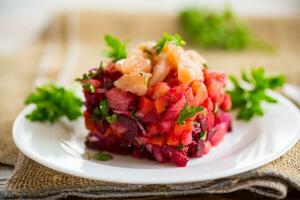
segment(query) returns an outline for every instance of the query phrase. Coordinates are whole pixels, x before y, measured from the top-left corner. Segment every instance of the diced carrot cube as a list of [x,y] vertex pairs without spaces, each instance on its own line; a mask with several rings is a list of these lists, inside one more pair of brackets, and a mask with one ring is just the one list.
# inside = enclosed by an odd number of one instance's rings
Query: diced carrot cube
[[159,114],[165,111],[168,105],[168,100],[166,98],[162,97],[159,98],[154,101],[154,102],[156,110],[157,113]]
[[171,146],[178,146],[180,143],[179,137],[173,135],[169,135],[167,139],[167,144]]
[[154,105],[153,101],[152,101],[146,97],[142,97],[140,98],[139,107],[139,112],[143,113],[144,115],[149,113],[150,111],[154,109]]
[[191,133],[193,130],[193,123],[190,119],[189,121],[186,121],[186,123],[182,125],[180,124],[176,124],[174,129],[173,134],[178,136],[183,134],[186,133]]
[[140,139],[143,143],[148,144],[152,144],[160,146],[164,145],[163,144],[163,138],[161,137],[154,137],[150,138],[146,137],[141,137]]

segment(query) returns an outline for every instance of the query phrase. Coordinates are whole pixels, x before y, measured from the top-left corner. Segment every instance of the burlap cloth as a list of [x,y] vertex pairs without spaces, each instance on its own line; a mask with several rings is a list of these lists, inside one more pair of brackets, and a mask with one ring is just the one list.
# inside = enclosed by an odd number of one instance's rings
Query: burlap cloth
[[[12,165],[16,163],[13,175],[7,180],[1,180],[0,188],[0,198],[16,199],[20,198],[37,199],[65,197],[69,195],[75,196],[100,198],[115,197],[126,197],[194,194],[203,193],[227,193],[239,190],[248,190],[266,196],[278,198],[284,198],[290,189],[300,190],[300,141],[290,151],[280,158],[258,169],[232,177],[218,180],[187,184],[165,185],[133,185],[101,182],[84,179],[60,173],[43,166],[20,154],[17,162],[18,151],[12,141],[11,134],[12,124],[16,116],[23,106],[23,99],[37,81],[48,79],[57,80],[62,84],[67,84],[90,67],[97,66],[100,60],[100,54],[104,47],[102,39],[105,33],[110,33],[129,40],[129,45],[143,40],[159,38],[163,32],[181,32],[175,16],[149,13],[143,15],[125,14],[116,14],[97,12],[80,12],[71,12],[55,18],[39,39],[22,51],[12,56],[0,57],[0,76],[1,86],[0,111],[1,115],[0,122],[0,163]],[[300,19],[296,17],[287,19],[247,19],[255,33],[278,48],[276,52],[267,52],[252,50],[237,52],[209,51],[199,50],[207,58],[211,66],[225,70],[230,73],[239,73],[240,67],[265,66],[269,72],[284,72],[289,82],[300,84],[299,52],[300,48]]]

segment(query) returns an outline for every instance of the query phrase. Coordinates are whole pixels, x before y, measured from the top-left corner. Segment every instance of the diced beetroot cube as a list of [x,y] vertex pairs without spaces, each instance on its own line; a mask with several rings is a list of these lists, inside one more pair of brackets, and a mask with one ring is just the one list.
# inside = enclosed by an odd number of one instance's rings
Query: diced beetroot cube
[[212,146],[210,141],[206,141],[205,143],[204,141],[204,146],[203,153],[206,154],[209,152]]
[[146,97],[141,97],[139,101],[139,112],[143,114],[144,115],[148,114],[149,112],[154,110],[154,102],[148,98]]
[[110,127],[115,131],[121,134],[127,132],[128,130],[128,129],[120,124],[121,123],[116,122],[111,124],[110,123]]
[[166,160],[164,157],[164,156],[160,148],[156,146],[153,146],[153,155],[156,160],[160,162],[165,162]]
[[149,126],[148,124],[147,133],[148,136],[153,136],[158,134],[159,132],[160,134],[160,126],[157,124],[150,124]]
[[213,70],[204,69],[203,72],[204,73],[204,77],[205,81],[216,80],[222,83],[225,83],[225,73],[221,71]]
[[168,133],[172,131],[175,125],[175,121],[173,120],[164,120],[160,122],[160,126],[162,134],[163,133]]
[[213,79],[208,81],[207,80],[206,84],[209,96],[213,102],[217,102],[219,106],[222,103],[224,98],[225,92],[224,84]]
[[127,128],[128,132],[130,132],[130,134],[125,134],[123,137],[126,139],[127,136],[132,138],[128,138],[128,140],[133,141],[136,136],[138,136],[138,134],[140,130],[138,124],[137,125],[136,121],[129,117],[124,115],[117,115],[117,122],[121,124],[122,126]]
[[215,128],[210,131],[209,136],[209,140],[213,146],[216,146],[223,138],[227,130],[226,125],[225,123],[220,123],[222,124],[218,124]]
[[230,114],[222,111],[220,112],[219,112],[215,119],[216,120],[215,122],[216,124],[225,123],[226,125],[226,129],[227,131],[231,131],[231,122],[232,124]]
[[186,104],[186,100],[185,96],[182,95],[180,99],[175,103],[170,105],[167,111],[166,110],[166,114],[164,118],[165,120],[176,119],[177,119],[178,116],[182,109],[185,105]]
[[156,112],[154,112],[156,111],[152,109],[151,111],[144,115],[142,119],[140,120],[144,123],[149,123],[153,124],[154,123],[158,123],[159,121],[159,119]]
[[98,150],[105,150],[105,141],[101,135],[97,133],[91,132],[90,132],[85,143],[86,144],[88,148]]
[[179,166],[183,167],[187,165],[188,159],[187,150],[178,150],[173,148],[169,146],[164,146],[161,150],[167,159]]
[[215,118],[214,114],[210,111],[207,111],[206,114],[202,114],[198,115],[198,119],[200,122],[202,131],[203,130],[208,130],[212,128],[214,126],[215,122]]
[[193,142],[190,146],[189,151],[189,155],[192,157],[202,157],[204,154],[204,142],[200,141],[196,142]]
[[177,150],[177,151],[175,150],[171,159],[171,161],[181,167],[185,167],[188,161],[188,157],[186,152],[184,152]]
[[130,104],[132,103],[134,99],[133,95],[130,94],[126,92],[120,90],[116,88],[114,88],[106,92],[106,97],[107,97],[110,108],[114,109],[119,110],[125,111],[129,109]]
[[183,145],[188,145],[192,143],[192,132],[186,132],[182,134],[181,137],[181,141]]
[[207,129],[210,129],[214,126],[215,122],[215,117],[213,113],[209,111],[208,111],[206,115],[207,127]]
[[91,106],[93,108],[99,104],[100,100],[102,100],[104,96],[103,94],[93,93],[89,92],[91,91],[85,90],[83,92],[85,97],[85,101],[87,106]]
[[170,102],[171,104],[175,103],[181,99],[184,94],[185,90],[188,87],[184,85],[180,85],[175,87],[174,87],[170,89],[168,93]]
[[209,111],[213,111],[214,107],[212,100],[209,98],[208,98],[202,103],[202,107],[203,106]]
[[229,111],[231,109],[232,105],[231,98],[229,94],[225,94],[224,99],[220,106],[222,110],[227,111]]
[[100,81],[96,79],[91,79],[90,81],[92,85],[93,85],[95,89],[100,88],[102,85],[101,81]]

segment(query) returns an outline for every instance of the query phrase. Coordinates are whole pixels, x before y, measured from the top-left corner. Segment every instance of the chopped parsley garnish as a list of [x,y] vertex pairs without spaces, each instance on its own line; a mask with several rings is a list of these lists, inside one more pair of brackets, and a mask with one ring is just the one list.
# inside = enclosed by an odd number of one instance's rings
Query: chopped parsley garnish
[[199,137],[200,140],[205,141],[207,138],[207,131],[201,131]]
[[74,120],[82,115],[81,108],[83,104],[80,98],[77,97],[73,92],[62,87],[56,86],[52,84],[48,84],[46,85],[37,87],[35,91],[28,96],[25,101],[25,105],[31,104],[35,104],[35,109],[31,113],[26,115],[26,118],[32,121],[39,121],[43,122],[47,121],[53,123],[60,119],[61,117],[66,116],[70,120]]
[[181,150],[185,148],[186,147],[182,144],[178,145],[176,148],[177,150]]
[[117,115],[115,114],[109,115],[109,107],[108,100],[106,99],[102,100],[101,100],[98,107],[95,108],[92,113],[92,118],[97,121],[101,120],[99,119],[104,119],[109,123],[113,123],[117,121]]
[[177,120],[177,123],[182,125],[185,124],[185,121],[190,118],[197,114],[198,113],[203,110],[203,107],[199,106],[201,107],[190,107],[189,109],[187,104],[185,104],[185,105],[181,111]]
[[161,52],[168,43],[169,43],[173,44],[177,46],[181,46],[185,45],[185,41],[179,36],[181,35],[176,34],[172,35],[167,33],[164,33],[163,37],[160,39],[154,47],[154,50],[155,48],[157,54],[161,53]]
[[126,44],[122,42],[118,39],[110,35],[105,35],[104,39],[106,44],[110,49],[110,50],[105,51],[104,54],[106,57],[111,58],[113,62],[114,62],[127,57],[126,48]]
[[191,8],[183,11],[180,15],[180,22],[184,32],[188,39],[193,43],[203,48],[218,48],[230,50],[236,50],[243,49],[249,47],[253,47],[266,49],[270,49],[270,46],[261,41],[257,38],[255,38],[245,23],[240,20],[235,15],[231,9],[227,8],[220,12],[218,12],[202,8]]
[[97,79],[97,76],[101,74],[104,70],[103,62],[100,62],[100,64],[98,68],[91,69],[88,74],[84,73],[81,78],[77,78],[74,80],[78,82],[82,85],[83,89],[90,91],[91,93],[95,93],[96,91],[96,90],[91,80],[93,79]]
[[117,115],[115,114],[113,114],[110,116],[105,117],[105,118],[109,123],[113,123],[117,121]]
[[213,112],[214,114],[218,113],[219,109],[219,105],[217,103],[216,105],[215,103]]
[[87,83],[83,83],[82,86],[84,89],[90,91],[91,93],[95,93],[96,92],[95,88],[92,83],[88,82]]
[[92,79],[95,78],[104,71],[103,61],[102,63],[101,61],[98,68],[93,68],[95,69],[90,70],[88,74],[84,73],[82,77],[83,78],[76,78],[75,81],[80,82],[81,82],[81,83]]
[[267,94],[266,91],[269,89],[273,90],[283,85],[285,81],[285,77],[282,75],[266,77],[265,74],[264,68],[260,67],[258,68],[253,68],[248,75],[244,70],[242,73],[242,81],[240,81],[234,76],[230,76],[230,79],[234,87],[228,91],[230,95],[232,100],[233,108],[234,109],[238,110],[237,118],[248,121],[255,116],[262,116],[264,113],[262,106],[262,102],[275,103],[278,101]]
[[99,65],[98,72],[100,73],[104,71],[104,65],[102,61],[101,61]]
[[106,115],[107,117],[109,110],[109,106],[108,101],[106,98],[105,100],[101,100],[100,103],[99,107],[101,115],[105,117]]
[[133,119],[137,120],[138,118],[136,115],[136,111],[132,110],[130,113],[130,115]]
[[89,160],[93,160],[104,161],[108,161],[113,159],[113,156],[109,154],[102,152],[98,152],[94,154],[88,153],[87,156]]

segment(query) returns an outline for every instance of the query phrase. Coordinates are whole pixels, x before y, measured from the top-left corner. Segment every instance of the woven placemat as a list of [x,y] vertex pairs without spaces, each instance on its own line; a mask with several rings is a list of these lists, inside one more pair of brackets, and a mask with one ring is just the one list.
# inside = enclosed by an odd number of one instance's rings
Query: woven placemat
[[0,185],[0,198],[21,199],[30,199],[34,198],[49,199],[54,199],[69,196],[73,196],[97,198],[151,196],[187,195],[188,194],[215,193],[227,193],[242,190],[248,190],[258,194],[280,199],[285,198],[290,188],[300,190],[300,159],[300,141],[288,153],[276,160],[258,169],[228,178],[216,180],[184,184],[154,185],[130,184],[123,184],[95,181],[67,175],[48,168],[33,161],[22,154],[20,154],[14,173],[5,184]]
[[[131,39],[129,45],[147,39],[158,39],[163,32],[180,32],[175,16],[150,14],[138,17],[133,14],[112,15],[111,13],[81,12],[64,17],[51,25],[60,24],[58,29],[53,30],[49,37],[42,37],[37,46],[44,47],[36,49],[37,54],[23,55],[24,62],[15,56],[15,62],[20,66],[24,67],[24,72],[17,75],[18,81],[15,81],[14,74],[9,67],[5,71],[1,71],[9,76],[6,80],[10,81],[11,89],[22,86],[21,90],[15,90],[11,95],[9,90],[4,88],[5,101],[1,99],[0,110],[13,116],[2,119],[0,128],[5,127],[0,133],[5,140],[0,140],[0,162],[8,164],[14,164],[17,156],[17,151],[11,140],[11,125],[14,118],[22,107],[22,101],[24,97],[30,90],[37,74],[40,79],[58,79],[60,83],[66,84],[84,72],[90,67],[99,65],[100,53],[103,48],[102,38],[105,33],[109,33],[119,36],[124,39]],[[289,190],[293,188],[300,190],[300,170],[299,157],[300,146],[298,141],[296,146],[285,155],[273,162],[256,170],[225,179],[180,185],[134,185],[99,182],[71,176],[57,172],[41,165],[20,154],[14,173],[7,182],[2,181],[0,185],[0,197],[16,199],[20,198],[37,199],[65,197],[70,195],[76,196],[102,198],[113,197],[124,197],[170,195],[179,195],[205,193],[226,193],[245,189],[260,194],[277,198],[284,198]],[[266,19],[262,20],[250,19],[250,24],[259,35],[279,48],[276,53],[259,52],[251,50],[240,52],[200,51],[209,61],[210,65],[227,71],[231,73],[239,73],[241,65],[247,67],[265,65],[268,72],[284,72],[290,82],[299,83],[300,68],[296,62],[300,51],[300,42],[298,38],[300,34],[300,19]],[[33,45],[27,52],[35,51]],[[25,64],[28,59],[33,63]],[[7,67],[15,64],[11,61]],[[6,59],[0,59],[1,64]]]

